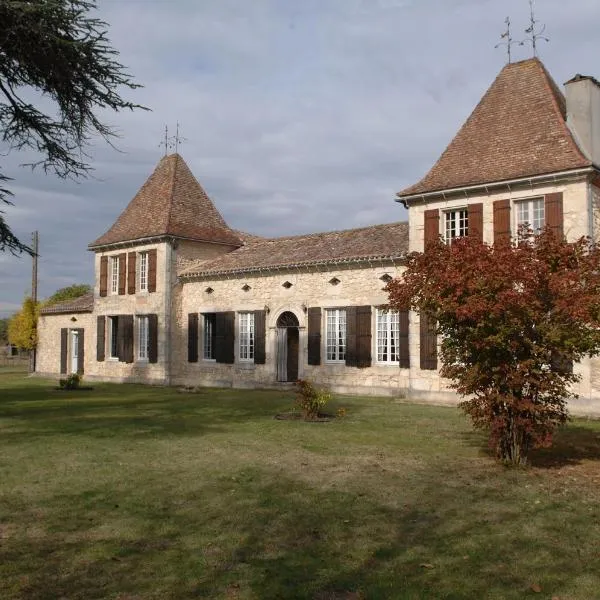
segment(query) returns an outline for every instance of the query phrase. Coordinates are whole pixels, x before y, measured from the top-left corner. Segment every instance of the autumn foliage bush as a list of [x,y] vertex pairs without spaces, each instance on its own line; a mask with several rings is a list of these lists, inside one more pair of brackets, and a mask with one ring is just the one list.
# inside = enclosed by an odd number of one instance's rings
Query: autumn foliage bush
[[296,382],[297,390],[297,405],[301,411],[305,420],[313,420],[318,418],[321,411],[331,399],[331,394],[325,390],[316,387],[308,380],[299,380]]
[[517,242],[492,247],[473,238],[462,238],[447,246],[441,240],[428,245],[424,253],[413,253],[408,257],[406,272],[387,286],[391,307],[428,314],[435,319],[440,340],[441,376],[451,379],[450,384],[464,399],[460,406],[471,418],[475,426],[489,431],[491,445],[501,460],[515,464],[525,463],[530,449],[551,445],[554,430],[568,419],[567,401],[576,397],[570,386],[581,378],[572,370],[572,364],[587,355],[597,355],[600,350],[600,251],[587,237],[570,244],[558,239],[549,229],[536,236],[522,230]]

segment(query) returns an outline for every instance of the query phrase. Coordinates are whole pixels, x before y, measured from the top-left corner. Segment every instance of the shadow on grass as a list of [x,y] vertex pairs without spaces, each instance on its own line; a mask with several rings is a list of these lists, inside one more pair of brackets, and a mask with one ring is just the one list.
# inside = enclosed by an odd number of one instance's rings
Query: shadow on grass
[[558,430],[554,437],[552,447],[543,449],[539,449],[531,453],[530,462],[532,466],[544,468],[557,468],[569,465],[575,465],[587,460],[600,461],[600,428],[596,429],[570,424]]

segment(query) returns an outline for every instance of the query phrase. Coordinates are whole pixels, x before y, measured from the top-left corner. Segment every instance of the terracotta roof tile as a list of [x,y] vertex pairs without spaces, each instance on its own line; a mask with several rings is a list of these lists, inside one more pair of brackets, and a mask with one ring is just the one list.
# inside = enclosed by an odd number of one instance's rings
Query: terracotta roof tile
[[79,297],[50,305],[45,307],[40,310],[41,315],[50,314],[78,313],[87,312],[93,312],[94,299],[93,292],[89,292]]
[[433,167],[422,180],[398,193],[398,198],[454,188],[546,174],[591,166],[590,162],[579,149],[566,124],[565,97],[537,57],[505,66],[462,127]]
[[408,251],[408,223],[398,222],[355,229],[271,239],[248,239],[246,245],[218,258],[191,266],[180,274],[183,278],[254,272],[277,268],[314,266],[368,259],[379,260],[403,257]]
[[181,156],[174,154],[163,157],[150,176],[112,226],[107,232],[89,245],[90,249],[117,243],[165,235],[241,246],[241,240],[228,226],[190,170]]

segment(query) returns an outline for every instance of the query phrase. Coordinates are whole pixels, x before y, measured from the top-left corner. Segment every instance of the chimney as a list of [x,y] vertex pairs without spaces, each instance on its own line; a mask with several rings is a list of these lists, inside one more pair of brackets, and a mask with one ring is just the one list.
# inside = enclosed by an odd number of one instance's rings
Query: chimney
[[567,123],[575,139],[584,155],[596,165],[600,165],[600,83],[593,77],[578,74],[565,83],[567,116]]

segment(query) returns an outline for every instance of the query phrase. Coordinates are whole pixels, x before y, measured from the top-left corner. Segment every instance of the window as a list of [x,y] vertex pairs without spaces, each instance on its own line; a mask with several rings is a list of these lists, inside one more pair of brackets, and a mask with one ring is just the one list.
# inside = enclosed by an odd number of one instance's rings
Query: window
[[138,316],[138,351],[137,355],[139,360],[149,360],[149,320],[148,316]]
[[518,233],[520,226],[526,226],[532,229],[534,233],[538,233],[545,227],[545,203],[544,198],[536,198],[515,202],[516,224],[516,230]]
[[396,364],[399,360],[399,315],[398,311],[392,310],[377,310],[377,361],[381,363],[391,363]]
[[[216,324],[216,313],[207,313],[202,315],[203,317],[203,360],[215,360]],[[240,328],[241,330],[241,323]]]
[[119,257],[117,256],[110,257],[111,273],[111,294],[118,294],[119,288]]
[[144,292],[148,291],[148,252],[140,252],[139,255],[139,275],[138,279],[139,287],[139,291]]
[[449,244],[456,238],[460,237],[464,237],[468,235],[468,210],[466,208],[458,210],[450,211],[445,212],[445,229],[444,238],[446,243]]
[[254,314],[247,312],[239,314],[239,357],[240,361],[254,361]]
[[346,311],[343,309],[328,309],[326,312],[326,327],[327,361],[345,361],[346,349]]
[[118,359],[118,319],[117,315],[112,317],[108,317],[108,340],[109,358]]

